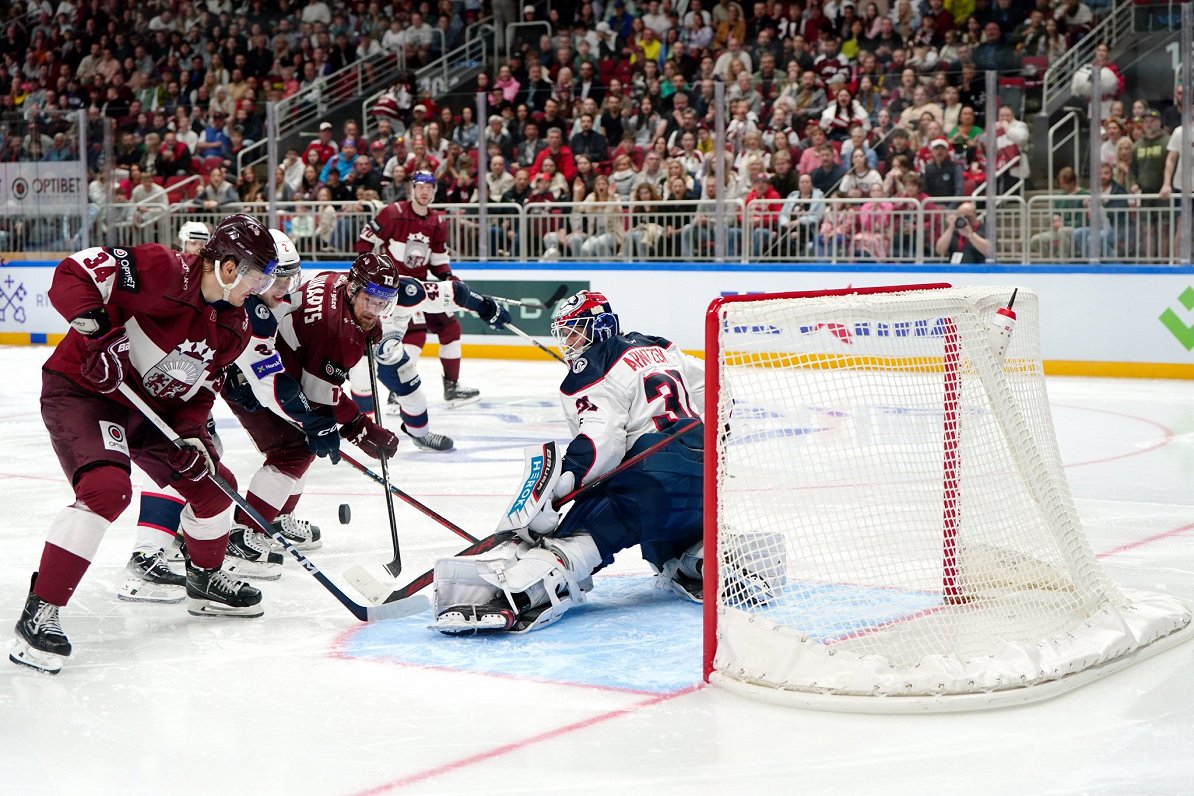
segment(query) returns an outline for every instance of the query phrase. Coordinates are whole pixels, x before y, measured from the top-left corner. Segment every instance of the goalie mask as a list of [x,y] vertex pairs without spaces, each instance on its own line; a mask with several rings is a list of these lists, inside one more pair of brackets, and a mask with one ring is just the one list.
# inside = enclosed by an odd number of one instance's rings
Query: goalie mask
[[566,360],[570,361],[578,357],[595,343],[610,339],[620,333],[619,320],[605,296],[599,292],[582,290],[564,301],[554,311],[551,324],[551,332]]

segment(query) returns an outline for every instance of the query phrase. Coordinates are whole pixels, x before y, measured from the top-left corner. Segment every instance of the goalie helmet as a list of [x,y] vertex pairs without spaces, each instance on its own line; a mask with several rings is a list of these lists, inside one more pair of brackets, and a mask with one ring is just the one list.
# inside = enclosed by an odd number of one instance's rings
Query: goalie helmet
[[286,283],[280,293],[289,293],[297,287],[301,280],[301,261],[294,243],[289,236],[280,230],[271,228],[269,231],[278,254],[278,264],[275,274],[276,280],[274,288],[282,287],[279,283]]
[[355,258],[348,275],[348,296],[351,301],[361,290],[374,301],[379,315],[386,315],[395,305],[400,285],[399,270],[389,255],[373,253],[364,253]]
[[619,318],[613,311],[608,299],[600,292],[582,290],[564,301],[554,310],[551,323],[551,332],[566,360],[570,361],[578,357],[591,346],[620,334]]

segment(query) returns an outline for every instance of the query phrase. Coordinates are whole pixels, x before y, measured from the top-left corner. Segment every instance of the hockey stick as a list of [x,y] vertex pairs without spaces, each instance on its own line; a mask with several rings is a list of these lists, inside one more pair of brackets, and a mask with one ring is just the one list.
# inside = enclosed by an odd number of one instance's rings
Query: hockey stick
[[428,517],[434,520],[457,535],[471,543],[476,543],[478,539],[412,496],[392,484],[386,484],[384,478],[342,450],[339,453],[341,459],[370,479],[387,487],[391,493]]
[[[309,573],[360,621],[370,621],[414,615],[429,608],[429,601],[422,595],[401,596],[385,605],[359,605],[340,589],[308,558],[293,545],[289,540],[262,517],[259,512],[220,475],[209,471],[206,476],[248,516],[259,529],[268,535],[294,557],[301,567]],[[119,387],[121,394],[151,422],[161,433],[177,447],[183,447],[184,443],[167,423],[127,384],[121,383]]]
[[511,323],[508,322],[504,324],[504,328],[523,338],[539,349],[562,363],[567,364],[565,359],[556,351],[544,345],[523,330]]
[[[385,489],[385,496],[394,556],[392,560],[384,565],[386,570],[391,576],[396,577],[401,573],[402,565],[399,540],[388,468],[387,458],[384,454],[380,457],[381,477],[381,482]],[[366,344],[366,353],[372,392],[374,396],[379,395],[376,371],[376,362],[372,344]],[[379,427],[385,428],[381,423],[381,413],[375,412],[375,421]]]
[[[354,577],[349,580],[368,601],[375,605],[387,605],[393,602],[409,599],[433,582],[434,569],[426,571],[405,586],[393,591],[387,591],[388,587],[363,568],[355,568]],[[696,421],[677,433],[670,434],[592,481],[553,501],[553,508],[558,509],[618,474],[634,466],[672,443],[678,438],[701,428],[701,421]],[[486,552],[502,543],[518,538],[514,532],[502,531],[486,537],[457,553],[454,557],[477,555]]]
[[561,284],[548,298],[542,301],[535,300],[527,301],[496,296],[487,296],[491,299],[498,303],[509,306],[518,306],[550,312],[554,306],[567,292],[567,285]]

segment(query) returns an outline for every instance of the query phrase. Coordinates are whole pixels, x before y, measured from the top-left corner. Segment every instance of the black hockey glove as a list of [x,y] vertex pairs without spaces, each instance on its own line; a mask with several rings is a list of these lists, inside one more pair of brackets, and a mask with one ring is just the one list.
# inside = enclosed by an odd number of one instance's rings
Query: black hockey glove
[[340,437],[338,425],[334,418],[318,415],[316,418],[304,424],[303,429],[307,437],[307,445],[310,452],[318,457],[328,457],[332,464],[337,464],[340,459],[339,447],[340,443]]
[[507,323],[511,322],[512,318],[506,308],[488,297],[482,296],[480,304],[475,311],[479,317],[495,330],[500,330],[504,328]]

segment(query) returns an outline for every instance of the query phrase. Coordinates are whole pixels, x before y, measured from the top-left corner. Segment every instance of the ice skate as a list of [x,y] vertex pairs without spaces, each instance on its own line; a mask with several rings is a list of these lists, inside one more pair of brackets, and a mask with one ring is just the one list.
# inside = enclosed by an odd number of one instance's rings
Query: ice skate
[[71,651],[71,645],[59,622],[59,607],[41,599],[32,591],[37,576],[35,572],[31,580],[30,591],[21,616],[15,626],[17,638],[10,653],[10,661],[49,674],[57,674]]
[[432,432],[426,432],[422,437],[414,434],[402,423],[401,428],[402,432],[411,438],[416,447],[422,450],[437,451],[441,452],[453,449],[454,443],[450,437]]
[[263,594],[257,589],[232,577],[229,573],[219,569],[204,569],[188,564],[186,578],[186,593],[189,613],[196,616],[223,616],[258,617],[264,613],[261,603]]
[[454,408],[474,403],[480,401],[480,393],[478,389],[460,386],[458,382],[445,378],[443,379],[444,391],[444,398],[449,408]]
[[134,552],[125,569],[126,579],[115,596],[122,600],[137,602],[166,603],[179,603],[185,598],[185,576],[171,570],[167,563],[164,551],[160,549],[152,552]]
[[308,520],[298,519],[292,514],[283,514],[278,516],[272,524],[273,528],[279,532],[299,550],[304,551],[314,550],[322,547],[321,533],[320,528],[311,524]]
[[283,555],[272,550],[267,536],[242,525],[233,525],[229,537],[224,570],[239,577],[263,580],[278,580],[282,573]]

